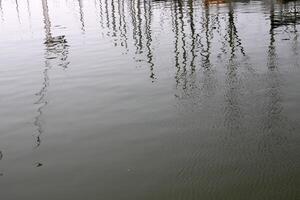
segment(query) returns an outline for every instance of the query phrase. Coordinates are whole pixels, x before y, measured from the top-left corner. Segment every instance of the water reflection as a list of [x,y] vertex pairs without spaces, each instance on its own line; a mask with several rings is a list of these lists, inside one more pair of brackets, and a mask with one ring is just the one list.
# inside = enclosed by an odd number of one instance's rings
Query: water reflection
[[[294,180],[280,180],[276,174],[285,175],[283,165],[294,173],[294,166],[285,165],[286,157],[280,155],[286,148],[289,155],[293,156],[287,144],[293,131],[293,124],[285,111],[288,107],[293,108],[286,99],[284,73],[289,74],[290,66],[285,66],[286,63],[299,67],[299,47],[297,30],[299,21],[298,1],[272,1],[180,0],[158,1],[130,0],[96,0],[92,1],[72,0],[72,7],[78,13],[71,17],[60,13],[66,2],[50,4],[50,0],[41,0],[43,24],[43,47],[42,82],[37,92],[36,113],[34,120],[35,135],[34,133],[35,148],[42,146],[50,155],[43,155],[43,159],[61,163],[61,168],[46,166],[54,172],[66,171],[72,167],[66,174],[72,176],[81,181],[88,180],[90,184],[81,184],[89,187],[114,188],[105,183],[111,180],[123,179],[123,183],[137,183],[129,179],[154,174],[155,187],[166,187],[157,184],[160,177],[166,185],[174,185],[176,196],[185,199],[191,194],[196,198],[198,194],[219,195],[227,186],[238,190],[235,184],[242,183],[242,188],[251,188],[255,191],[265,187],[288,183],[294,184]],[[74,69],[69,71],[70,78],[68,97],[80,97],[74,101],[69,101],[65,104],[70,113],[77,113],[66,121],[51,119],[54,105],[50,107],[51,95],[60,95],[50,85],[58,76],[52,76],[58,69],[68,69],[71,58],[75,64]],[[37,30],[36,21],[30,18],[36,15],[34,7],[38,7],[27,0],[28,21],[33,30]],[[63,137],[68,136],[68,142],[63,141],[48,131],[61,129]],[[63,23],[65,20],[70,23],[63,33],[56,29],[55,23]],[[11,11],[19,16],[18,0],[11,1]],[[135,169],[123,176],[122,170],[133,167],[129,165],[135,165]],[[2,9],[2,0],[0,0],[0,12],[2,19],[8,20]],[[63,148],[51,149],[62,146],[69,151],[62,155],[56,156]],[[45,127],[45,122],[50,121],[59,127]],[[277,158],[282,166],[274,166],[273,157]],[[44,162],[34,162],[34,166],[43,168]],[[44,145],[45,135],[49,136],[49,145]],[[21,9],[20,22],[27,22],[22,17],[25,12]],[[59,96],[57,103],[61,103],[67,97]],[[188,188],[191,193],[183,193],[182,187]],[[150,95],[153,101],[146,99],[145,94]],[[103,186],[97,182],[104,177]],[[79,123],[72,123],[72,127],[66,127],[71,121]],[[21,8],[27,3],[19,1]],[[280,153],[268,156],[275,150]],[[139,70],[138,77],[132,74]],[[271,177],[265,176],[270,170]],[[67,19],[59,19],[62,14]],[[66,113],[54,113],[64,116]],[[178,163],[169,167],[169,163]],[[113,172],[106,176],[106,171]],[[74,54],[70,56],[71,47]],[[146,78],[140,77],[143,72]],[[30,42],[37,41],[34,37]],[[149,159],[150,154],[155,159]],[[169,179],[176,180],[170,183]],[[99,53],[99,58],[94,57]],[[98,172],[93,174],[88,171]]]
[[272,3],[270,4],[271,16],[270,14],[271,26],[272,28],[276,28],[282,26],[299,24],[300,19],[299,4],[294,0],[285,0],[277,6],[276,5],[274,0],[272,0]]
[[[206,0],[202,2],[188,1],[176,1],[161,3],[159,0],[152,3],[146,3],[145,1],[135,0],[130,2],[123,0],[114,1],[98,0],[99,13],[98,14],[101,27],[107,30],[106,35],[112,38],[114,46],[124,46],[127,53],[129,50],[129,46],[133,45],[135,50],[133,58],[139,66],[148,64],[150,71],[149,77],[153,80],[155,76],[155,58],[152,35],[153,29],[152,21],[153,5],[156,8],[165,7],[171,11],[172,27],[172,31],[174,34],[174,63],[176,71],[175,77],[176,83],[184,89],[188,87],[188,70],[192,75],[198,65],[207,69],[211,68],[212,60],[211,56],[214,39],[219,40],[222,45],[220,48],[219,58],[223,59],[226,54],[230,54],[231,58],[235,57],[238,52],[243,56],[247,56],[237,29],[235,19],[235,10],[234,6],[237,1],[230,1],[228,2],[216,0]],[[271,1],[270,6],[271,30],[281,26],[299,23],[299,14],[296,7],[297,1],[280,3],[276,1]],[[224,7],[222,7],[222,13],[220,13],[220,4],[226,5],[229,14],[224,15]],[[199,6],[202,6],[201,18],[194,19],[194,16],[200,14]],[[201,61],[196,61],[198,56]],[[127,44],[130,40],[133,44]],[[197,26],[201,23],[201,27]],[[132,30],[131,34],[128,30]]]
[[83,9],[83,5],[82,0],[78,0],[79,9],[80,19],[81,25],[81,29],[84,33],[85,31],[84,16]]
[[4,21],[4,17],[2,5],[2,0],[0,0],[0,12],[2,23]]
[[20,14],[19,9],[19,5],[18,0],[15,0],[16,6],[16,10],[19,23],[21,24]]
[[[3,154],[1,150],[0,153],[0,162],[3,158]],[[4,175],[2,171],[0,169],[0,176],[3,176]]]
[[[249,65],[255,58],[250,57],[247,50],[244,46],[245,34],[239,30],[237,12],[239,2],[248,3],[252,1],[235,1],[213,0],[195,1],[191,0],[157,1],[150,2],[139,0],[128,1],[124,0],[95,0],[94,3],[97,14],[99,25],[104,36],[111,39],[113,46],[124,48],[124,54],[130,55],[137,65],[144,68],[148,67],[148,77],[153,82],[159,79],[159,71],[155,68],[160,66],[160,49],[156,48],[159,41],[156,37],[158,26],[161,32],[171,33],[168,43],[172,46],[169,53],[174,71],[173,78],[176,89],[176,99],[181,100],[188,100],[195,101],[196,105],[208,98],[214,96],[219,81],[216,75],[216,69],[224,70],[225,74],[224,97],[224,125],[231,130],[240,130],[244,115],[241,103],[243,98],[243,85],[245,81],[240,73],[245,67],[248,72],[256,73]],[[281,85],[280,70],[278,66],[278,57],[275,46],[283,39],[277,38],[279,32],[287,33],[293,43],[291,52],[297,57],[299,49],[297,25],[300,20],[299,1],[280,1],[272,0],[268,2],[262,2],[269,11],[266,14],[270,24],[268,31],[269,41],[267,52],[267,66],[268,70],[267,77],[268,83],[266,96],[270,99],[264,108],[268,114],[265,118],[272,121],[274,113],[280,114],[282,109],[280,89]],[[45,58],[43,74],[43,86],[37,94],[38,114],[35,118],[34,123],[37,128],[36,141],[36,146],[41,145],[41,136],[44,131],[43,124],[43,112],[48,103],[47,95],[50,82],[49,72],[55,65],[66,69],[69,63],[68,58],[69,46],[65,35],[52,36],[52,31],[47,0],[42,0],[43,18],[45,34],[44,44],[45,48]],[[77,0],[82,32],[86,32],[85,13],[83,1]],[[19,22],[21,22],[18,0],[14,0],[14,4]],[[31,13],[29,0],[27,0],[27,9],[30,27],[31,27]],[[0,10],[1,18],[4,22],[4,16],[2,0],[0,0]],[[264,130],[271,126],[269,122],[265,122]],[[295,65],[299,65],[297,58]],[[163,23],[169,19],[169,23]]]
[[68,58],[69,46],[67,41],[64,35],[52,36],[51,27],[51,21],[49,15],[49,11],[48,4],[47,0],[42,0],[42,4],[44,21],[45,39],[44,43],[45,47],[45,57],[43,75],[43,85],[39,92],[37,93],[38,99],[35,104],[39,105],[37,112],[39,114],[35,117],[34,124],[37,128],[37,132],[35,135],[36,147],[39,147],[42,141],[41,136],[44,132],[43,123],[44,125],[43,117],[43,113],[45,109],[49,102],[47,96],[48,91],[50,84],[50,80],[49,73],[52,68],[56,66],[63,67],[61,68],[66,69],[69,63],[67,59]]

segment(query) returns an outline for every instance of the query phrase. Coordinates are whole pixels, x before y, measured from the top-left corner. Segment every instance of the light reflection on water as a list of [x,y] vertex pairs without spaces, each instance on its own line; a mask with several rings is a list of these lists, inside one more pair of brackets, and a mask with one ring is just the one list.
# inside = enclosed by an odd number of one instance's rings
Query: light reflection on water
[[297,133],[299,126],[299,42],[300,5],[298,1],[238,1],[208,0],[199,1],[187,0],[165,1],[117,0],[30,0],[22,1],[0,0],[0,91],[1,95],[0,172],[0,190],[4,199],[36,199],[41,196],[45,199],[93,199],[97,198],[112,199],[297,199],[299,183],[299,137]]

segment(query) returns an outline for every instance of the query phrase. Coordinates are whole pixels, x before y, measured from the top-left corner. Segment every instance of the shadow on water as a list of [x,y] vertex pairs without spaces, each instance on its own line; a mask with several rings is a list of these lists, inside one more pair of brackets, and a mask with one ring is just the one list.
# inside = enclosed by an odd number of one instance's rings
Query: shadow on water
[[[38,113],[34,120],[34,124],[37,128],[36,132],[38,133],[34,134],[35,140],[35,149],[41,145],[42,140],[41,138],[43,133],[45,132],[44,127],[45,122],[43,118],[43,114],[45,109],[49,102],[47,97],[48,91],[50,84],[50,79],[49,74],[52,68],[58,66],[64,69],[68,67],[69,63],[67,59],[68,58],[69,46],[66,39],[64,35],[52,36],[51,27],[51,21],[49,15],[49,11],[48,4],[47,0],[42,0],[43,16],[45,35],[45,39],[44,43],[45,47],[45,55],[44,53],[45,58],[43,74],[43,83],[42,87],[38,93],[36,93],[38,99],[35,104],[39,105],[37,112]],[[38,167],[42,166],[42,163],[37,163],[36,166]]]

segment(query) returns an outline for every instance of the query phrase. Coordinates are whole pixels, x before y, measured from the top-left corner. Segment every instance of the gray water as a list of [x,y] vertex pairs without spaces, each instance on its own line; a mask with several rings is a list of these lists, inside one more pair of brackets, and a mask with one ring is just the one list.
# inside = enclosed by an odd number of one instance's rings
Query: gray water
[[300,1],[261,1],[188,0],[168,1],[134,0],[0,0],[0,200],[94,200],[98,199],[113,200],[178,200],[294,200],[299,199],[300,177],[300,134],[300,55]]

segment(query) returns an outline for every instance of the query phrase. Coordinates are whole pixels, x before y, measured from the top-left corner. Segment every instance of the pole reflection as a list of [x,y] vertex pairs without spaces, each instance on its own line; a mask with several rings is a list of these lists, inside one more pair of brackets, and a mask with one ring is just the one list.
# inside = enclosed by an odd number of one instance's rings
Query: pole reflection
[[82,0],[78,0],[79,12],[80,15],[81,29],[84,34],[85,31],[85,27],[84,18],[83,5]]
[[19,22],[20,25],[21,23],[20,14],[19,9],[19,5],[18,0],[15,0],[16,6],[17,17]]
[[[51,27],[51,21],[49,15],[49,11],[48,4],[47,0],[42,0],[43,17],[45,34],[44,46],[45,44],[45,57],[43,75],[43,83],[41,89],[35,94],[39,97],[36,103],[38,105],[37,114],[34,120],[34,124],[37,128],[37,133],[33,136],[35,136],[35,148],[39,147],[42,141],[41,136],[45,132],[44,127],[45,122],[43,118],[43,114],[45,109],[49,102],[47,97],[48,91],[50,84],[50,80],[49,73],[52,68],[56,66],[60,66],[64,69],[66,69],[69,63],[67,59],[68,55],[69,47],[66,39],[64,35],[52,36]],[[41,163],[38,163],[37,166],[41,166]]]
[[[3,158],[3,154],[1,150],[0,153],[0,162]],[[0,171],[0,176],[3,176],[4,174],[4,173]]]
[[4,16],[2,4],[2,0],[0,0],[0,13],[2,22],[4,22]]
[[[244,117],[243,108],[243,86],[245,79],[241,74],[242,69],[247,65],[246,61],[255,63],[255,57],[249,53],[249,40],[247,40],[247,33],[240,29],[239,18],[239,2],[252,2],[248,1],[202,0],[204,1],[184,0],[154,1],[129,0],[95,0],[94,3],[97,14],[97,23],[102,34],[111,40],[113,46],[121,48],[135,64],[146,68],[147,77],[153,82],[159,81],[162,60],[165,59],[160,50],[166,50],[169,57],[172,70],[172,81],[178,101],[185,100],[196,101],[195,105],[199,106],[203,99],[215,96],[218,82],[222,84],[222,98],[224,124],[229,130],[241,132]],[[270,132],[276,125],[284,121],[281,111],[283,109],[280,70],[278,59],[280,52],[278,45],[281,40],[277,37],[279,33],[283,32],[289,36],[289,41],[296,61],[294,66],[299,66],[299,53],[298,30],[300,18],[299,9],[299,1],[283,1],[271,0],[260,3],[264,8],[268,8],[267,19],[271,27],[262,30],[262,37],[266,37],[266,52],[267,63],[265,67],[267,71],[267,78],[266,95],[268,99],[264,105],[265,120],[263,129]],[[69,47],[65,35],[53,36],[47,0],[41,0],[43,11],[45,59],[43,70],[43,84],[37,95],[39,100],[35,103],[39,105],[34,122],[36,129],[35,139],[37,148],[41,143],[41,136],[44,131],[43,113],[49,101],[47,96],[50,83],[49,71],[56,66],[67,68]],[[81,31],[87,33],[88,3],[81,0],[75,0],[75,5],[80,17]],[[11,3],[14,12],[17,16],[20,24],[22,20],[19,9],[19,2],[16,0]],[[31,13],[29,0],[27,0],[28,17],[31,22]],[[0,0],[0,13],[3,22],[4,20],[2,0]],[[223,73],[218,77],[216,71]],[[165,46],[159,46],[161,41]],[[170,35],[165,37],[165,33]]]

